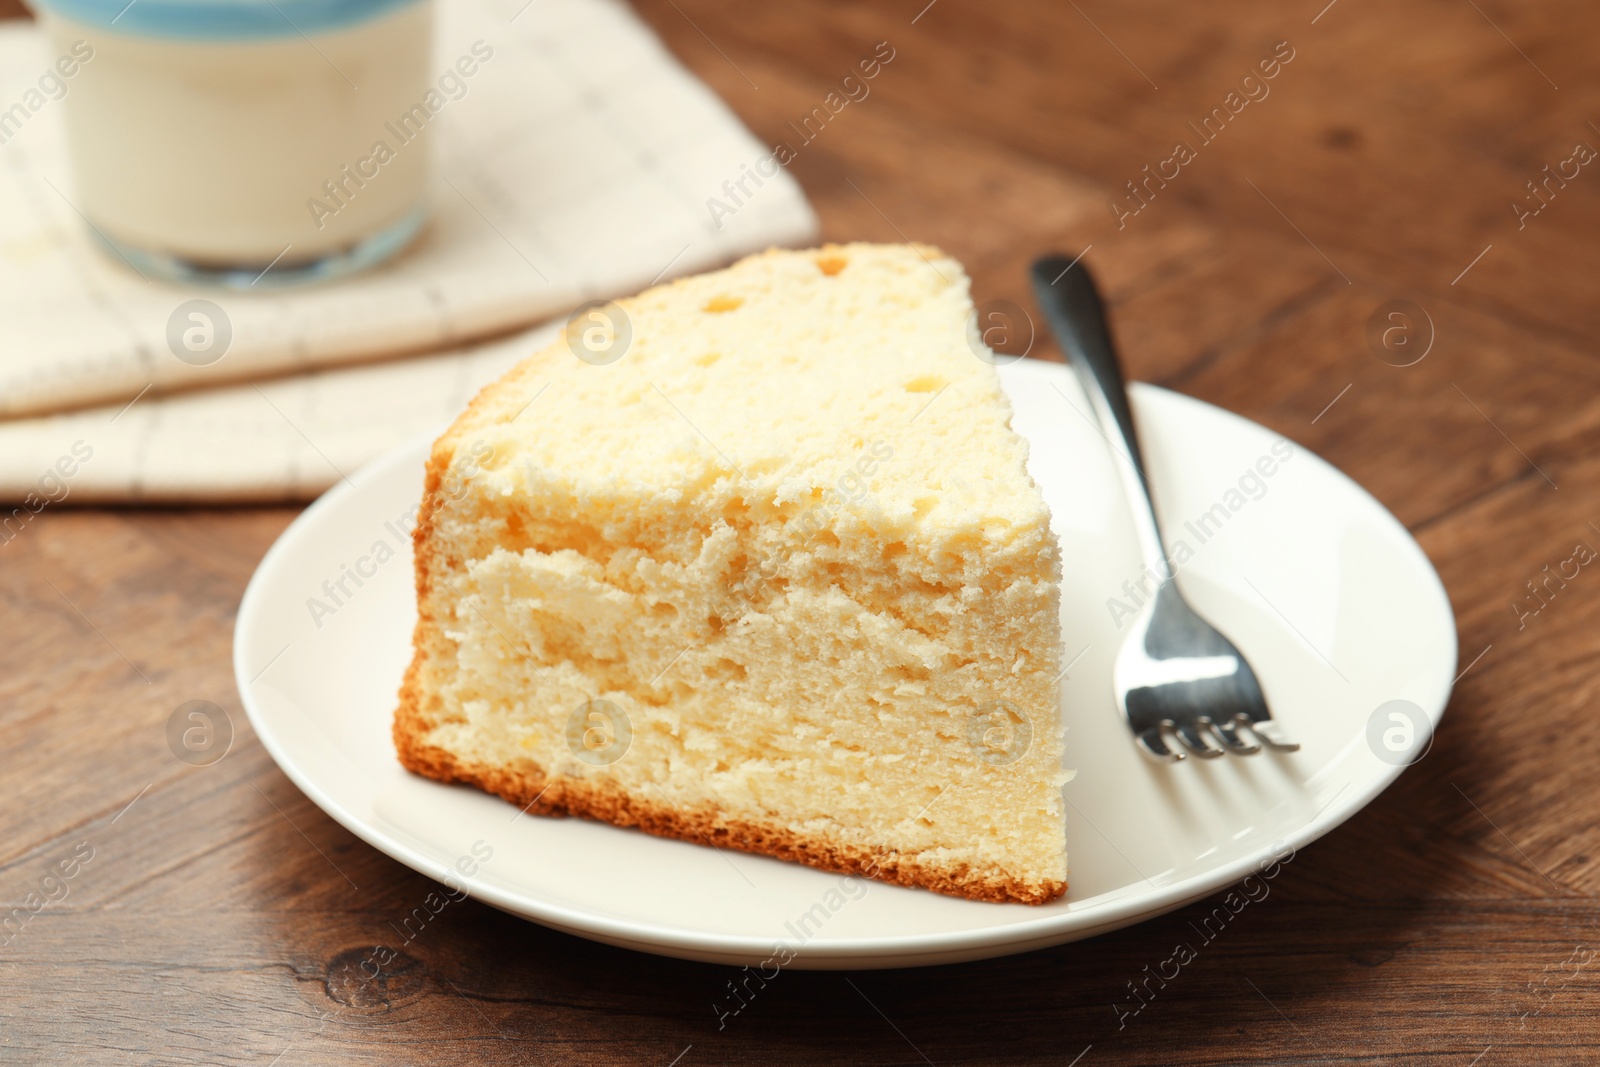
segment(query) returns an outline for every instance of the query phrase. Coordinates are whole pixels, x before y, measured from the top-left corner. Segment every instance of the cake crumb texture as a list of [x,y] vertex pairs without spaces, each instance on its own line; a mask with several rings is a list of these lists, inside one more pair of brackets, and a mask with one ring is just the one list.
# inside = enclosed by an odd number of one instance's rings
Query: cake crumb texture
[[471,783],[539,814],[568,814],[987,901],[1041,903],[1064,892],[1066,872],[1058,699],[1060,553],[993,367],[975,354],[967,281],[961,266],[931,247],[852,244],[805,251],[773,251],[624,300],[619,359],[582,361],[563,338],[486,389],[433,447],[415,540],[419,620],[393,733],[401,763],[426,777]]

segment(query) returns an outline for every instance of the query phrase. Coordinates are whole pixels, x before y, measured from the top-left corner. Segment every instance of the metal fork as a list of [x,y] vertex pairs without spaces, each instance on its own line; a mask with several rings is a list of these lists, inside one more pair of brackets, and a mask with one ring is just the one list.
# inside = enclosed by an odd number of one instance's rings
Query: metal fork
[[1115,463],[1124,484],[1146,571],[1138,586],[1145,595],[1113,666],[1113,686],[1117,703],[1143,752],[1156,759],[1174,761],[1186,758],[1183,750],[1170,742],[1174,738],[1198,758],[1216,758],[1228,753],[1251,756],[1266,747],[1291,752],[1300,746],[1281,737],[1252,668],[1233,643],[1193,610],[1179,591],[1160,532],[1122,375],[1098,292],[1085,265],[1054,254],[1033,263],[1032,278],[1037,299],[1052,330],[1081,379],[1103,433],[1126,462]]

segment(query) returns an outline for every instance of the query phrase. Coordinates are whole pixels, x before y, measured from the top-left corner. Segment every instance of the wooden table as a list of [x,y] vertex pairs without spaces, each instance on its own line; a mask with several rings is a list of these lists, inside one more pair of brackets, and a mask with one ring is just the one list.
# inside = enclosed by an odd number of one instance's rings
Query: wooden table
[[[1458,612],[1464,673],[1432,752],[1368,809],[1296,859],[1254,908],[1122,1028],[1112,1007],[1144,968],[1166,957],[1201,906],[1083,944],[956,968],[859,974],[787,973],[720,1032],[712,1007],[731,971],[619,951],[559,935],[470,901],[440,917],[381,982],[361,982],[358,963],[431,888],[324,817],[271,763],[240,712],[230,667],[231,622],[247,576],[296,509],[50,510],[0,553],[0,715],[7,753],[0,805],[0,898],[13,907],[77,846],[94,855],[0,953],[0,1061],[22,1063],[641,1063],[1219,1063],[1580,1063],[1600,1057],[1596,886],[1600,886],[1600,777],[1594,769],[1600,577],[1585,568],[1531,615],[1526,583],[1586,544],[1600,549],[1600,298],[1600,167],[1566,165],[1577,143],[1600,145],[1593,5],[1467,0],[1156,3],[924,0],[721,6],[706,0],[641,0],[643,16],[763,139],[796,141],[793,127],[881,40],[895,51],[863,98],[832,117],[791,163],[833,238],[934,241],[970,265],[979,296],[1027,304],[1024,265],[1041,250],[1083,251],[1108,285],[1132,373],[1240,412],[1316,450],[1364,484],[1412,529],[1439,568]],[[163,737],[172,709],[193,698],[222,704],[239,732],[231,753],[209,768],[179,764]],[[1414,366],[1369,344],[1368,319],[1393,299],[1412,300],[1433,323],[1432,351]],[[1227,94],[1282,42],[1291,58],[1234,114]],[[1209,142],[1192,129],[1216,108]],[[1167,164],[1182,139],[1195,158]]]

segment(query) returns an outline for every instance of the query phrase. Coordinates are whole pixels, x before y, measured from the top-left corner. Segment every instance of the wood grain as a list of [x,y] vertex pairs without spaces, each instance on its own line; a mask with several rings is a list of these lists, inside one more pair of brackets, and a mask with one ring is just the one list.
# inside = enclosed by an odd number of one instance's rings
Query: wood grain
[[[1511,605],[1529,579],[1581,540],[1600,546],[1600,301],[1600,174],[1585,169],[1521,230],[1510,205],[1579,139],[1600,145],[1592,46],[1600,14],[1571,0],[1517,7],[1502,0],[1191,4],[818,0],[729,8],[704,0],[641,0],[641,14],[764,140],[775,140],[880,39],[893,43],[894,63],[792,163],[832,239],[929,239],[970,264],[979,295],[1028,302],[1024,266],[1041,250],[1082,251],[1107,284],[1133,372],[1238,411],[1314,448],[1364,483],[1414,530],[1443,575],[1459,617],[1464,674],[1430,755],[1351,822],[1300,854],[1256,904],[1134,1016],[1127,987],[1187,939],[1205,904],[1084,944],[957,968],[850,975],[786,972],[720,1031],[713,1008],[732,972],[594,946],[470,903],[452,905],[411,942],[381,983],[359,981],[360,962],[430,890],[430,883],[364,845],[312,806],[272,765],[240,714],[230,670],[231,619],[252,566],[293,515],[289,510],[48,511],[0,552],[0,726],[7,741],[0,809],[0,899],[14,907],[77,845],[94,849],[62,898],[0,948],[0,1062],[113,1064],[958,1063],[1577,1063],[1600,1057],[1600,905],[1600,783],[1587,762],[1595,748],[1600,580],[1585,573],[1523,626]],[[1296,50],[1270,89],[1120,229],[1110,204],[1281,40]],[[1395,297],[1417,301],[1434,320],[1437,343],[1423,363],[1400,369],[1376,360],[1363,332],[1374,308]],[[228,709],[239,735],[225,760],[199,769],[175,761],[162,734],[173,708],[197,698]]]

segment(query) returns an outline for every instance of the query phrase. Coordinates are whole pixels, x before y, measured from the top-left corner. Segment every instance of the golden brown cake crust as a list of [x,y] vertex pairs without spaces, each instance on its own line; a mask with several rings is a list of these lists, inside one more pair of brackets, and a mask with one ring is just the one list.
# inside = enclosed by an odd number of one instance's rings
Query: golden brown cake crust
[[[471,784],[538,815],[575,815],[688,842],[771,856],[834,872],[988,902],[1042,904],[1063,896],[1068,883],[1058,880],[1031,883],[961,866],[933,870],[918,863],[914,855],[841,845],[821,838],[804,836],[779,826],[734,819],[710,809],[686,811],[667,804],[652,804],[596,781],[563,776],[552,777],[531,760],[516,768],[466,764],[448,751],[424,740],[441,721],[441,709],[425,677],[427,636],[438,631],[428,603],[434,565],[446,573],[454,561],[436,558],[432,535],[439,494],[466,426],[492,416],[500,381],[481,390],[455,424],[435,444],[426,466],[425,489],[413,536],[419,616],[414,633],[415,652],[401,687],[391,732],[400,762],[410,771],[441,782]],[[526,369],[546,355],[540,352],[521,366]]]
[[402,764],[414,773],[443,782],[472,784],[536,815],[575,815],[688,842],[776,857],[831,871],[988,902],[1043,904],[1065,893],[1065,881],[1037,886],[970,870],[930,871],[894,853],[880,854],[869,849],[844,847],[821,839],[804,837],[782,828],[729,819],[710,811],[686,811],[663,804],[650,804],[599,784],[564,776],[552,780],[532,763],[517,769],[463,764],[447,751],[421,741],[431,724],[419,675],[420,654],[413,661],[402,687],[392,735]]

